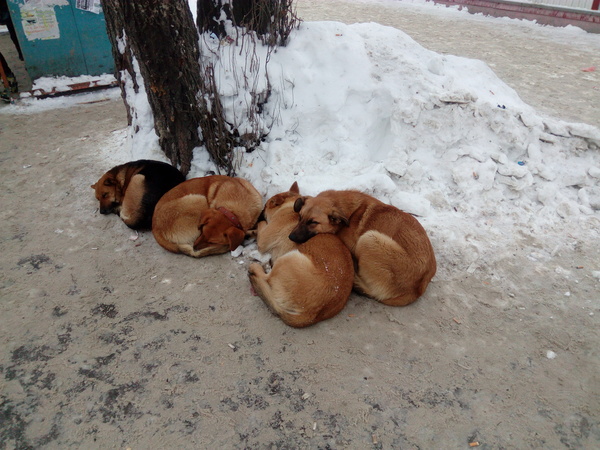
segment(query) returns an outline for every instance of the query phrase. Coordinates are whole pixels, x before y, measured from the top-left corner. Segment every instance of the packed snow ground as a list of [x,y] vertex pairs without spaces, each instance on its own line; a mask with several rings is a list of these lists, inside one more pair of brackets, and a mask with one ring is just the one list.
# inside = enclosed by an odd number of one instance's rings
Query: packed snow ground
[[[289,45],[271,54],[267,69],[272,91],[259,121],[270,130],[264,142],[252,153],[237,151],[238,175],[251,181],[266,198],[298,182],[303,194],[314,195],[325,189],[359,189],[417,216],[427,230],[440,260],[439,279],[452,270],[481,271],[486,275],[503,276],[493,271],[493,261],[507,257],[516,235],[544,237],[544,248],[530,257],[535,259],[552,257],[564,244],[564,229],[571,229],[597,239],[600,220],[600,129],[589,124],[568,123],[539,115],[481,61],[439,54],[423,48],[402,31],[372,23],[348,25],[335,22],[306,22],[292,34]],[[244,105],[248,105],[249,91],[239,79],[246,61],[232,56],[237,50],[232,46],[211,38],[200,40],[206,55],[222,55],[215,67],[228,119],[243,129],[247,126]],[[141,158],[165,159],[159,148],[149,105],[142,92],[132,103],[134,123],[141,131],[135,135],[117,134],[107,158],[114,164]],[[16,113],[70,106],[72,98],[40,100],[25,100],[1,112]],[[204,149],[198,148],[188,178],[219,170],[210,162]],[[266,92],[265,71],[260,71],[251,85]],[[263,68],[267,50],[259,47],[251,56],[260,56]],[[49,81],[40,79],[33,88],[46,86]],[[600,266],[589,268],[597,278]],[[117,89],[107,95],[118,96]],[[122,149],[116,156],[114,146]],[[103,94],[85,94],[90,98]]]

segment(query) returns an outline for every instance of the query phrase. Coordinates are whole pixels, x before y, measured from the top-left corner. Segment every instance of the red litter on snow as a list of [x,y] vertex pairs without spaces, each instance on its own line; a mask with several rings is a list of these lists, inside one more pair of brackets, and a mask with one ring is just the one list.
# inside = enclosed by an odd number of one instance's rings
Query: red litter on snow
[[584,72],[594,72],[596,69],[596,67],[594,66],[590,67],[582,69],[580,69]]

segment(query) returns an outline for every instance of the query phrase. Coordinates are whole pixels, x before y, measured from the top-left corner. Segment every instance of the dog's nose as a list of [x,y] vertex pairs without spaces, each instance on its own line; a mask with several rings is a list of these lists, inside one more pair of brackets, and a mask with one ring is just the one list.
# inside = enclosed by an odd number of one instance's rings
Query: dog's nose
[[294,232],[293,232],[288,236],[289,238],[289,239],[296,243],[300,243],[298,244],[305,242],[305,239],[304,239],[296,233]]

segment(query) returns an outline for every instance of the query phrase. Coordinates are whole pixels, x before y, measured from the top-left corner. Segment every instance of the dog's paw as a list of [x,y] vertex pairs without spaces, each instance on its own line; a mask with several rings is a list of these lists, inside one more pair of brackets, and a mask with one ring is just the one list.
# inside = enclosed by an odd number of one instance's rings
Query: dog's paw
[[261,272],[264,273],[264,270],[263,270],[261,265],[257,263],[251,263],[248,269],[248,276],[252,278],[258,276]]
[[251,295],[255,296],[259,295],[255,287],[258,282],[258,278],[262,272],[264,276],[264,271],[261,266],[257,263],[252,263],[248,269],[248,276],[250,281],[250,285]]

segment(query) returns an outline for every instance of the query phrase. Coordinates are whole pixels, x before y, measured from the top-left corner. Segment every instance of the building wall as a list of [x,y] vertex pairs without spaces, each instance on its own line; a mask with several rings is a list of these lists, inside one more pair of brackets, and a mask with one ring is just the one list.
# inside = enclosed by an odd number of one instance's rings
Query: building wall
[[520,0],[525,3],[542,4],[547,5],[560,6],[572,8],[579,8],[588,10],[592,9],[593,0]]

